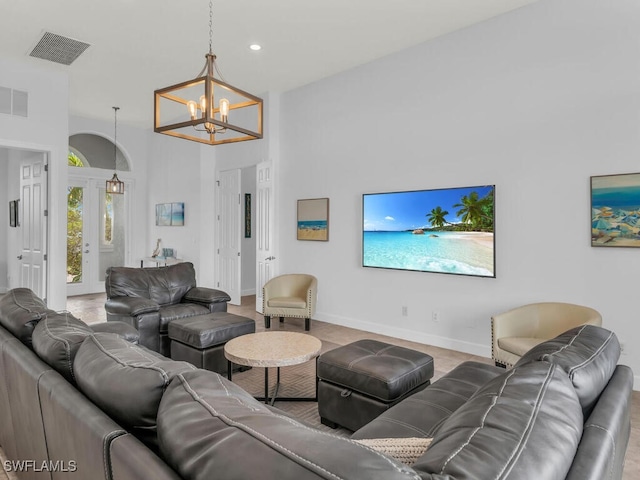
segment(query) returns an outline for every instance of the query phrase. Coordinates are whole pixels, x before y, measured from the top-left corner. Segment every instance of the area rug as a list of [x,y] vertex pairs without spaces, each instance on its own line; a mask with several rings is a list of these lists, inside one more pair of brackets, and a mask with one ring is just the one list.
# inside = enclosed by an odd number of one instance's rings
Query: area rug
[[[281,384],[277,396],[288,397],[314,397],[316,386],[316,372],[315,359],[303,364],[281,368]],[[347,429],[339,428],[333,429],[322,424],[318,412],[318,405],[316,401],[290,402],[276,400],[274,406],[289,415],[306,424],[323,431],[329,432],[342,437],[348,437],[353,433]],[[264,368],[255,367],[247,371],[234,373],[232,377],[234,383],[258,398],[264,396]],[[322,348],[321,353],[334,349],[340,345],[322,340]],[[269,368],[269,375],[271,393],[276,381],[276,368]]]

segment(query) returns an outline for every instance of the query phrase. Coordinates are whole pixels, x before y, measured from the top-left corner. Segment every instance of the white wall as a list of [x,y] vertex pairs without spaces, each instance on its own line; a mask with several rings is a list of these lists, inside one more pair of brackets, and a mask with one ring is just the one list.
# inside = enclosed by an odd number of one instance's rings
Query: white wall
[[49,171],[49,209],[52,213],[49,217],[49,254],[48,271],[49,281],[48,304],[50,308],[60,310],[66,308],[66,284],[55,280],[65,278],[66,260],[66,170],[68,134],[68,100],[69,90],[67,73],[57,71],[48,71],[40,67],[34,62],[19,62],[0,58],[0,85],[28,92],[29,96],[28,119],[9,115],[0,115],[0,145],[13,149],[51,152]]
[[1,244],[0,253],[0,294],[5,293],[8,289],[7,264],[10,255],[8,241],[9,219],[8,207],[5,207],[11,199],[8,189],[8,150],[0,148],[0,238],[5,239]]
[[[158,238],[162,239],[162,248],[176,248],[179,257],[186,261],[193,262],[198,274],[200,261],[200,233],[202,218],[201,185],[199,176],[201,155],[199,144],[163,135],[152,134],[147,170],[149,194],[145,221],[148,231],[146,256],[150,256]],[[185,202],[185,226],[155,226],[155,204]],[[209,186],[213,190],[213,182]]]
[[[282,95],[281,177],[280,238],[282,272],[304,271],[319,277],[318,319],[486,356],[490,356],[490,315],[522,304],[539,301],[563,301],[589,305],[602,312],[605,327],[614,330],[626,347],[621,361],[640,373],[640,333],[635,306],[640,265],[640,250],[590,247],[589,176],[638,171],[640,92],[640,7],[633,0],[545,0],[495,19]],[[362,193],[475,185],[496,184],[497,279],[438,274],[367,269],[361,266],[361,197]],[[330,242],[295,241],[296,199],[330,196]],[[431,311],[440,311],[440,322],[431,321]],[[408,317],[401,316],[401,305],[408,305]]]

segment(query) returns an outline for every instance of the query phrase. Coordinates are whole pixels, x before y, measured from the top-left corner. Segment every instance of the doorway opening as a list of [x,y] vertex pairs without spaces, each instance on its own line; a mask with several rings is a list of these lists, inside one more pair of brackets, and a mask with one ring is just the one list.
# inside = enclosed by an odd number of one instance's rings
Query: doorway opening
[[127,246],[128,204],[127,200],[129,189],[125,188],[125,194],[112,194],[106,191],[105,182],[115,170],[126,172],[130,170],[128,161],[120,149],[115,147],[116,154],[114,159],[114,144],[106,138],[91,134],[78,134],[70,137],[68,158],[69,178],[67,189],[67,296],[104,292],[105,272],[109,266],[125,266]]

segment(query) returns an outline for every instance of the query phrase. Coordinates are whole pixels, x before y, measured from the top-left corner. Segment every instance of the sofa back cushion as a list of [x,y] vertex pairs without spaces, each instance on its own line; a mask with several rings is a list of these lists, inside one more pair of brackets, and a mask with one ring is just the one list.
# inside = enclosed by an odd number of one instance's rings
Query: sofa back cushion
[[535,362],[510,370],[490,381],[447,419],[436,433],[428,450],[413,466],[416,471],[438,478],[516,479],[521,480],[545,479],[549,480],[565,478],[571,466],[583,430],[583,417],[576,393],[570,381],[560,367],[544,362]]
[[173,361],[137,345],[131,344],[116,334],[108,333],[97,333],[86,339],[77,352],[74,363],[75,379],[80,390],[111,417],[152,448],[157,447],[156,419],[161,397],[172,378],[178,373],[194,370],[194,366],[188,363]]
[[564,370],[571,380],[575,388],[584,412],[585,418],[589,415],[601,393],[608,383],[616,367],[620,354],[620,345],[614,333],[601,327],[590,325],[584,325],[569,330],[553,339],[547,341],[538,345],[525,354],[515,365],[519,366],[534,361],[544,361],[556,364]]
[[32,337],[33,349],[41,359],[60,373],[69,381],[75,384],[75,378],[73,364],[76,354],[81,345],[87,337],[93,334],[92,329],[82,321],[67,313],[53,313],[40,321],[34,329]]
[[129,297],[140,297],[150,299],[162,306],[178,303],[188,291],[196,286],[196,279],[194,266],[190,261],[160,268],[145,268],[111,267],[107,269],[105,283],[107,297],[111,298],[124,296]]
[[184,478],[199,480],[219,478],[249,479],[253,478],[332,479],[406,480],[419,478],[414,470],[380,453],[347,439],[307,427],[288,417],[280,415],[231,382],[213,372],[198,370],[176,376],[163,397],[158,414],[158,433],[162,457]]
[[0,298],[0,324],[26,345],[32,347],[32,341],[31,337],[34,329],[38,322],[47,315],[55,312],[47,308],[46,304],[31,290],[27,288],[17,288],[9,291]]

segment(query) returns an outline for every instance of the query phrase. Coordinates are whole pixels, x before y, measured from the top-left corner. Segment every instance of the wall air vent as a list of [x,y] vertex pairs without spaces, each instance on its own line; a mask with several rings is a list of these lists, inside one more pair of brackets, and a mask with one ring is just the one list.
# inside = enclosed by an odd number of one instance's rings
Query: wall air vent
[[29,55],[33,57],[51,61],[65,65],[69,65],[77,59],[90,45],[90,44],[59,35],[49,32],[45,32],[40,40]]
[[0,113],[24,117],[28,117],[28,92],[13,89],[6,87],[0,86]]

